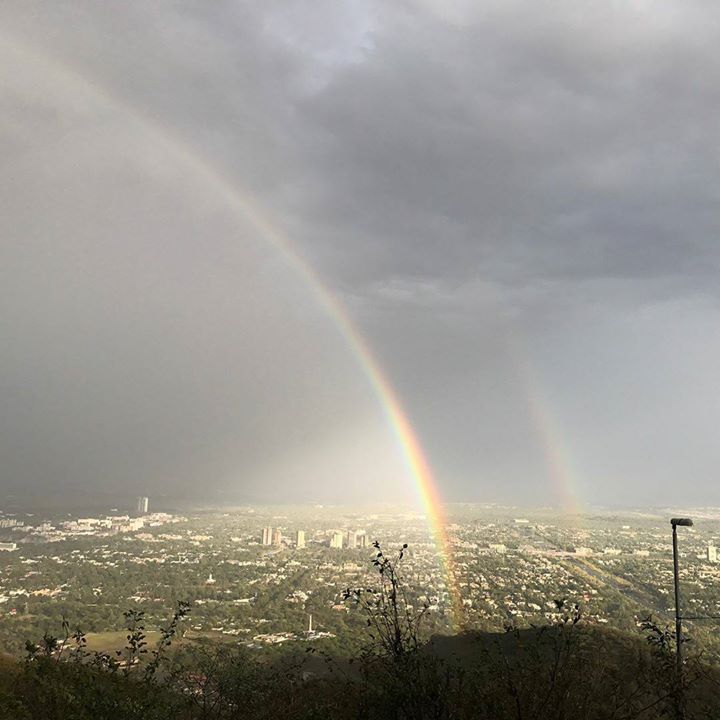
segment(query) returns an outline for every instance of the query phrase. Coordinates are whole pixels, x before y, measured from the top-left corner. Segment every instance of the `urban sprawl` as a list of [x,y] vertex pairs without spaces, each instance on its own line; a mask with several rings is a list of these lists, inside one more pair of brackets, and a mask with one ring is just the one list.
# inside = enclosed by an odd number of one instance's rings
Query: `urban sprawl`
[[[343,597],[347,588],[372,588],[377,582],[375,541],[390,558],[406,542],[408,546],[401,568],[412,612],[423,610],[427,633],[447,633],[462,628],[496,632],[514,626],[556,622],[564,613],[557,600],[579,604],[584,621],[632,630],[648,615],[667,623],[674,613],[670,511],[596,512],[573,516],[552,511],[477,505],[448,506],[448,533],[452,563],[441,557],[424,514],[387,508],[362,510],[333,506],[243,507],[220,511],[150,512],[149,497],[134,500],[132,513],[108,512],[91,517],[57,516],[5,512],[0,514],[0,639],[6,652],[20,653],[26,641],[59,632],[64,620],[88,633],[89,644],[101,648],[123,642],[123,611],[143,609],[148,629],[163,624],[181,599],[191,601],[192,609],[185,635],[240,643],[261,653],[318,642],[334,652],[353,651],[363,643],[365,625],[360,611]],[[695,527],[680,529],[681,575],[685,615],[701,618],[688,624],[688,631],[716,659],[720,654],[713,617],[720,615],[720,568],[715,542],[720,536],[720,510],[695,509]]]

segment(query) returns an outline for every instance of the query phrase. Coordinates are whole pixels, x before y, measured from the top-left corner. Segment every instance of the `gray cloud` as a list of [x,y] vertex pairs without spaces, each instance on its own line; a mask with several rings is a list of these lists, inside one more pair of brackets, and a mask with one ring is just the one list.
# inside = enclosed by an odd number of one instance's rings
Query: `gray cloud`
[[210,167],[255,202],[341,299],[397,389],[430,456],[447,498],[554,500],[544,443],[562,447],[568,475],[587,501],[672,502],[674,478],[691,476],[692,501],[717,502],[715,371],[719,354],[717,205],[720,23],[711,3],[651,4],[360,2],[309,3],[5,3],[0,11],[0,97],[2,309],[2,482],[10,486],[147,487],[172,493],[204,486],[241,497],[357,497],[404,473],[380,408],[352,353],[304,282],[207,180]]

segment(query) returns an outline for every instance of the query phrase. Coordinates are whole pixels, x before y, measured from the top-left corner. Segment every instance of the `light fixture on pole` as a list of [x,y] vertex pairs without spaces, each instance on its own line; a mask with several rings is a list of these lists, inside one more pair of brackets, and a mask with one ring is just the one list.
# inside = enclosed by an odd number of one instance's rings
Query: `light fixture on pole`
[[677,526],[689,527],[693,526],[693,521],[689,518],[671,518],[672,531],[673,535],[673,552],[674,574],[675,612],[676,638],[676,661],[678,674],[682,667],[682,619],[680,609],[679,579],[678,560]]

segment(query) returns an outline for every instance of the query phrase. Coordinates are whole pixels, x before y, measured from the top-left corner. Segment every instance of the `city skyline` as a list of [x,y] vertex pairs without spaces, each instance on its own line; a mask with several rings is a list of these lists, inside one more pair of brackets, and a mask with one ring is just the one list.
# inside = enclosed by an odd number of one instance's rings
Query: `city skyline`
[[[69,608],[81,607],[102,634],[114,636],[126,602],[156,618],[170,611],[179,591],[193,603],[192,637],[228,637],[257,653],[267,646],[333,639],[351,645],[360,621],[344,594],[349,586],[372,586],[378,542],[388,558],[404,550],[402,577],[413,602],[427,606],[428,621],[437,633],[453,632],[459,626],[497,632],[509,621],[519,624],[556,622],[561,614],[553,598],[565,597],[582,605],[583,623],[635,632],[637,623],[650,612],[661,618],[672,618],[672,547],[668,513],[630,512],[593,513],[574,521],[539,508],[521,515],[509,509],[469,504],[450,510],[448,532],[452,563],[442,557],[427,521],[418,513],[380,508],[286,506],[282,512],[266,506],[230,511],[189,511],[183,514],[153,512],[140,518],[123,515],[12,514],[0,509],[0,547],[4,571],[0,587],[0,633],[6,648],[19,652],[35,617],[60,623]],[[720,610],[717,580],[720,576],[716,545],[720,537],[720,507],[695,514],[693,527],[685,528],[680,543],[684,603],[694,609],[688,625],[694,638],[716,659],[720,649],[711,627],[693,622],[698,617],[712,619]]]

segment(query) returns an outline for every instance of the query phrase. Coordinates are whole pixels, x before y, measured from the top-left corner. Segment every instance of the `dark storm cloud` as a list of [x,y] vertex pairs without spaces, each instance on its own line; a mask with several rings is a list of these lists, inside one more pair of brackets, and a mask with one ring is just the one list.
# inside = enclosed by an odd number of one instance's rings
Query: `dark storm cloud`
[[[325,91],[302,104],[305,115],[327,133],[323,147],[310,146],[309,163],[334,180],[319,203],[319,214],[357,232],[372,246],[368,279],[375,280],[379,254],[398,275],[410,268],[421,275],[488,276],[492,279],[527,281],[529,277],[652,277],[671,274],[700,275],[717,271],[716,212],[717,136],[714,119],[718,110],[716,34],[690,6],[685,14],[649,6],[646,15],[616,6],[603,14],[564,4],[512,5],[470,19],[460,27],[429,20],[412,23],[413,32],[379,32],[373,53],[366,62],[343,69]],[[354,258],[349,272],[362,272]]]
[[[165,489],[202,482],[263,497],[257,478],[266,477],[271,493],[337,494],[338,468],[358,479],[342,487],[356,497],[364,476],[397,459],[378,409],[346,347],[301,284],[188,166],[156,142],[162,130],[253,197],[343,301],[402,396],[449,498],[523,497],[550,501],[546,439],[565,449],[567,469],[587,500],[636,502],[648,496],[670,502],[673,478],[690,468],[697,501],[718,502],[715,372],[719,356],[718,113],[720,106],[720,13],[709,3],[363,2],[326,0],[309,3],[6,3],[0,11],[0,50],[4,49],[0,123],[3,292],[3,483],[133,482]],[[542,397],[553,431],[541,427],[529,396]],[[357,436],[378,450],[374,468],[364,468]]]

